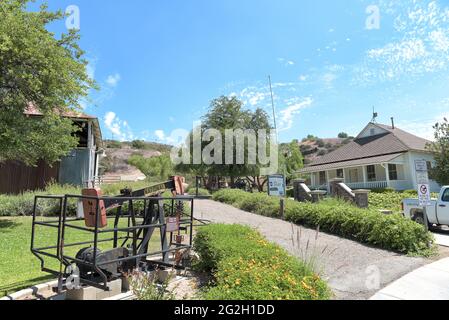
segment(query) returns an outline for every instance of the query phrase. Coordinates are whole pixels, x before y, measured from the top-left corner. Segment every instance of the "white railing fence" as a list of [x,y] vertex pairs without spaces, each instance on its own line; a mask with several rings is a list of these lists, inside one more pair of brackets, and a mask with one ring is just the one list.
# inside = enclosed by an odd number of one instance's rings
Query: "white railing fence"
[[349,183],[345,183],[352,189],[384,189],[388,187],[388,185],[387,181],[372,181],[370,182],[365,182]]
[[100,187],[101,185],[110,184],[119,183],[122,181],[122,177],[120,176],[96,176],[90,181],[86,182],[87,187],[91,187],[95,188],[96,187]]
[[[362,189],[384,189],[388,187],[388,181],[371,181],[369,182],[361,182],[351,183],[345,182],[346,185],[353,190]],[[412,189],[412,186],[410,186],[410,182],[405,180],[399,180],[395,181],[390,181],[390,187],[396,190],[403,190]],[[325,184],[323,185],[316,185],[310,187],[314,190],[320,189],[321,190],[327,190],[329,185]]]

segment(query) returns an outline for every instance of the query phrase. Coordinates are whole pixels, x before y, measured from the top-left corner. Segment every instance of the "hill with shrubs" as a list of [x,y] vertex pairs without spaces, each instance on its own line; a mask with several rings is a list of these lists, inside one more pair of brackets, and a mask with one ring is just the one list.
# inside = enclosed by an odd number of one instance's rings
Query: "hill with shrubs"
[[304,157],[304,164],[306,165],[327,154],[352,141],[354,138],[345,133],[340,133],[337,138],[320,138],[313,135],[308,136],[298,143],[302,154]]

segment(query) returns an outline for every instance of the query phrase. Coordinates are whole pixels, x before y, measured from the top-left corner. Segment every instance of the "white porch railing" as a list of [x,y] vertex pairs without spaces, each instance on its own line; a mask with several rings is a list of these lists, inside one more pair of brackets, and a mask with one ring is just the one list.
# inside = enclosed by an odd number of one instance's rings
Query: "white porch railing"
[[384,189],[388,187],[388,185],[387,181],[372,181],[370,182],[364,182],[350,183],[346,183],[346,185],[350,187],[352,189]]
[[[350,183],[346,182],[345,184],[349,187],[354,190],[359,189],[384,189],[388,187],[388,182],[386,181],[373,181],[369,182],[362,182]],[[408,184],[411,182],[404,180],[397,180],[395,181],[390,181],[390,187],[396,190],[404,190],[414,188]],[[323,185],[315,185],[311,186],[311,189],[317,190],[315,189],[327,190],[329,185],[325,184]]]

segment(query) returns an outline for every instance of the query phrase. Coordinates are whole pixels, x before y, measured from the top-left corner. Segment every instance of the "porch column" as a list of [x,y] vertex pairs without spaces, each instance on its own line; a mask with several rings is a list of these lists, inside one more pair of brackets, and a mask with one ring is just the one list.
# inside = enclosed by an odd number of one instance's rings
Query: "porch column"
[[316,186],[315,177],[315,173],[311,173],[311,183],[312,187],[315,187]]
[[326,177],[327,189],[329,193],[330,191],[330,182],[329,171],[326,171]]
[[389,170],[389,168],[388,163],[386,163],[384,164],[385,168],[386,176],[387,186],[389,189],[390,185]]
[[366,188],[366,186],[368,181],[366,180],[368,180],[367,177],[367,167],[365,166],[360,167],[362,168],[363,176],[363,182]]

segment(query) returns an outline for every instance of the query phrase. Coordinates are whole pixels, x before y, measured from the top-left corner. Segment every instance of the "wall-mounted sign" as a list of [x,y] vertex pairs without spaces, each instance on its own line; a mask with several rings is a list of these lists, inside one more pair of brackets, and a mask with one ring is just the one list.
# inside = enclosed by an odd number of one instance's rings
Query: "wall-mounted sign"
[[268,176],[268,194],[271,196],[285,197],[286,193],[285,181],[285,177],[282,175],[270,175],[272,176]]
[[418,185],[423,184],[429,184],[429,176],[427,171],[417,171],[416,173],[417,181]]
[[418,171],[423,171],[427,172],[428,170],[427,165],[427,161],[425,160],[415,160],[415,170]]

